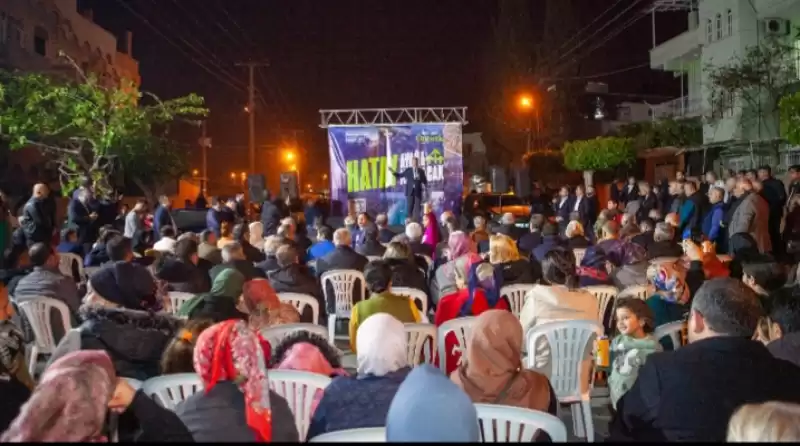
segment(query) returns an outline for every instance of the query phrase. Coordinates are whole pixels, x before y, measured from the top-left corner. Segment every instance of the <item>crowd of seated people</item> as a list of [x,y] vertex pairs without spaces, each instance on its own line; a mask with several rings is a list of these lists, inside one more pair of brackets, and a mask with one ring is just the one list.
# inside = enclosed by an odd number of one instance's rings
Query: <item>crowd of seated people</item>
[[[237,213],[237,201],[212,198],[207,230],[198,235],[179,233],[169,212],[169,200],[161,200],[156,237],[144,235],[141,202],[126,215],[123,232],[101,225],[90,239],[86,228],[62,230],[60,239],[33,242],[17,260],[19,273],[0,288],[0,428],[2,441],[110,441],[109,412],[118,416],[118,437],[125,441],[305,441],[327,433],[356,428],[385,427],[387,441],[481,441],[474,404],[497,404],[559,415],[557,396],[548,377],[555,373],[551,347],[543,337],[536,344],[524,345],[526,333],[558,321],[598,321],[611,340],[611,361],[598,385],[608,386],[612,418],[608,434],[611,441],[739,441],[800,440],[796,432],[779,428],[800,422],[800,394],[792,385],[800,376],[800,288],[787,241],[773,229],[775,183],[761,171],[725,183],[678,178],[669,185],[632,181],[613,189],[611,206],[599,212],[593,188],[563,188],[547,214],[533,213],[527,231],[517,227],[513,216],[504,215],[496,226],[484,215],[476,215],[471,233],[450,213],[436,214],[426,205],[421,222],[409,221],[398,235],[388,227],[386,215],[359,214],[334,231],[318,219],[312,224],[298,224],[276,203],[262,207],[262,221],[249,223]],[[62,301],[68,309],[70,328],[52,324],[58,347],[29,369],[24,347],[37,337],[19,306],[40,298]],[[331,378],[330,384],[314,393],[307,432],[298,431],[291,400],[269,386],[271,370],[308,372]],[[464,343],[451,331],[444,340],[445,350],[433,352],[432,365],[418,365],[409,358],[408,324],[431,323],[436,327],[464,317],[475,317]],[[178,373],[196,373],[204,388],[167,410],[155,398],[133,388],[126,378],[142,380]],[[346,334],[357,367],[345,370],[342,351],[331,340],[303,330],[271,341],[263,333],[273,327],[304,322],[327,326],[330,313],[349,325],[333,327],[337,334]],[[337,304],[335,284],[322,280],[341,270],[361,271],[364,283],[354,287],[346,318]],[[82,254],[84,265],[99,267],[86,278],[66,275],[59,268],[58,253]],[[600,315],[600,301],[590,287],[598,285],[621,290],[639,286],[647,294],[614,298]],[[579,376],[584,392],[596,371],[593,344],[588,343],[580,361]],[[278,293],[301,293],[317,302],[318,315],[282,300]],[[670,337],[656,338],[657,328],[675,322],[686,327],[679,346]],[[72,220],[79,225],[93,219],[81,210],[87,194],[77,196]],[[521,302],[513,301],[502,289],[514,284],[525,288]],[[397,291],[400,287],[419,290],[428,300],[421,304]],[[188,293],[191,297],[176,305],[168,293]],[[535,441],[550,439],[540,432]]]

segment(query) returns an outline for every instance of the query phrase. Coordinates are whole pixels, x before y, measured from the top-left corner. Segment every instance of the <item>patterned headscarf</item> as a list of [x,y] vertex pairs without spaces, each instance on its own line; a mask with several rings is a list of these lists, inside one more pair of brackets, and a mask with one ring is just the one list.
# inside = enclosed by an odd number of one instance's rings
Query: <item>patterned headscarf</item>
[[24,353],[24,349],[25,339],[23,334],[10,320],[0,321],[0,376],[10,376],[13,372],[16,365],[15,363],[19,355]]
[[681,268],[671,263],[663,263],[657,267],[653,283],[657,295],[662,299],[668,302],[684,305],[689,301],[690,295],[689,289],[685,281],[685,271]]
[[503,283],[502,268],[496,268],[488,263],[475,263],[470,268],[468,283],[468,297],[462,306],[459,313],[459,317],[467,316],[471,315],[475,292],[479,289],[483,291],[488,304],[490,308],[494,308],[501,296],[499,291]]
[[236,383],[245,396],[246,412],[246,421],[260,442],[270,442],[272,435],[272,422],[266,361],[260,337],[256,331],[251,330],[245,322],[240,320],[229,320],[214,325],[201,333],[194,351],[194,367],[204,384],[206,393],[211,391],[216,384],[222,381],[231,381]]
[[245,283],[243,293],[244,301],[250,315],[251,327],[258,329],[263,327],[300,322],[300,315],[296,308],[289,303],[280,301],[277,294],[267,279],[258,278]]
[[105,441],[101,434],[105,421],[109,403],[115,390],[116,376],[113,364],[107,353],[101,350],[84,350],[67,354],[54,362],[43,374],[38,385],[29,399],[21,408],[20,413],[0,439],[0,442],[90,442]]

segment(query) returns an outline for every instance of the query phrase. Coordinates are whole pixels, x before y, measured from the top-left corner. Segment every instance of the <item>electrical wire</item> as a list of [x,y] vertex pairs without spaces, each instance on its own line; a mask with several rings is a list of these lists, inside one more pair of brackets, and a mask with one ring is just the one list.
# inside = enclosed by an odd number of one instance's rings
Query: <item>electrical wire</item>
[[206,65],[199,61],[171,39],[159,29],[149,20],[122,0],[116,0],[116,2],[122,6],[151,29],[157,34],[177,49],[182,54],[195,64],[223,83],[238,91],[245,91],[247,90],[235,84],[218,72],[208,68]]
[[554,81],[573,80],[593,79],[612,76],[617,74],[626,72],[641,68],[650,66],[650,62],[646,62],[635,65],[611,71],[589,75],[577,76],[562,77],[554,78],[542,78],[542,81],[546,81],[550,82]]
[[588,24],[577,32],[569,39],[561,45],[559,47],[555,54],[557,54],[565,47],[569,44],[575,39],[590,28],[591,26],[604,16],[615,8],[619,4],[624,0],[618,0],[609,7]]

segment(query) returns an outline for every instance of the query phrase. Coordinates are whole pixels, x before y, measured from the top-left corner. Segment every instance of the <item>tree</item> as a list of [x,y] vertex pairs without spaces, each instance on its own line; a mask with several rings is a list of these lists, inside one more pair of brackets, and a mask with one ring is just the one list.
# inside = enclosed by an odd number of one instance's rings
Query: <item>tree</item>
[[673,147],[686,148],[703,144],[702,121],[698,119],[680,119],[668,118],[654,121],[637,122],[623,125],[614,133],[618,136],[632,139],[634,148],[638,151],[661,147]]
[[779,101],[791,91],[792,86],[796,81],[796,69],[792,62],[795,55],[795,49],[790,43],[776,37],[768,37],[760,44],[749,47],[743,57],[736,57],[727,63],[717,66],[712,63],[707,69],[711,116],[705,118],[711,122],[722,117],[726,110],[732,110],[736,105],[741,109],[738,125],[743,128],[755,128],[754,136],[761,140],[764,133],[775,136],[779,135]]
[[796,92],[781,99],[779,104],[781,120],[781,133],[788,142],[795,145],[800,145],[800,92]]
[[591,185],[593,172],[599,170],[609,170],[624,164],[630,164],[635,158],[635,149],[631,138],[609,136],[585,140],[576,140],[565,143],[562,149],[565,165],[569,170],[578,171],[584,171],[586,185]]
[[147,194],[182,172],[186,159],[168,138],[169,126],[178,119],[192,123],[208,113],[202,97],[195,94],[164,101],[151,94],[141,93],[129,83],[106,87],[93,75],[87,75],[72,63],[79,74],[80,82],[71,82],[42,75],[0,72],[0,137],[8,140],[12,151],[27,146],[34,146],[55,161],[58,165],[62,190],[65,194],[79,186],[81,180],[88,177],[93,181],[98,196],[109,196],[113,188],[110,180],[119,168],[124,168]]

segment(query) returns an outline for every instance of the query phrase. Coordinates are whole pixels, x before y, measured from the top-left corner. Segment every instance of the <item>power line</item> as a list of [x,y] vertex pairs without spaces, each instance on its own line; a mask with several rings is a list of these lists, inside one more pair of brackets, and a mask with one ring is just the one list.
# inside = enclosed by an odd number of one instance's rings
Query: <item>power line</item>
[[639,64],[619,69],[607,72],[599,73],[591,75],[579,76],[564,77],[554,78],[542,78],[542,81],[546,81],[551,82],[551,81],[572,80],[592,79],[611,76],[617,74],[641,68],[650,66],[649,62]]
[[122,6],[132,14],[144,23],[155,32],[174,47],[192,62],[210,74],[218,80],[238,91],[245,91],[244,88],[233,83],[228,79],[216,72],[210,69],[205,65],[199,61],[168,37],[145,17],[131,7],[122,0],[116,0],[116,2]]
[[569,39],[561,45],[559,47],[557,53],[562,49],[587,30],[595,23],[604,16],[615,8],[615,7],[624,0],[618,0],[609,7],[583,28],[577,32]]

